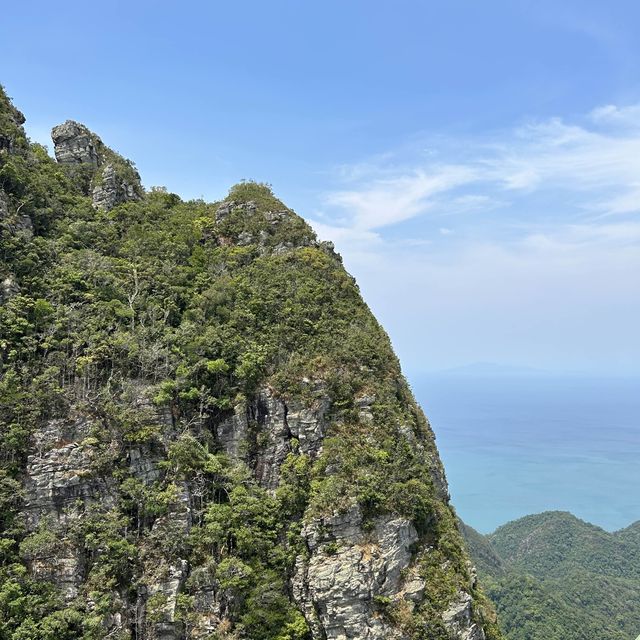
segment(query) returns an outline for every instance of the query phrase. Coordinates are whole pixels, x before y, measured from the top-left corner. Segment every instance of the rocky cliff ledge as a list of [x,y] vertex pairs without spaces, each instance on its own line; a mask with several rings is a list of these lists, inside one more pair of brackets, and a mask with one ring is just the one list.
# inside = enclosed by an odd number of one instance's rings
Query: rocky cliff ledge
[[412,396],[390,344],[330,244],[318,242],[311,228],[263,184],[240,183],[220,203],[186,202],[160,188],[144,193],[134,168],[84,127],[71,121],[53,129],[56,163],[40,146],[29,144],[4,93],[0,93],[0,140],[11,140],[0,150],[0,275],[4,280],[0,314],[0,632],[5,638],[179,640],[196,637],[223,640],[496,640],[499,636],[494,616],[477,583],[460,538],[431,428]]

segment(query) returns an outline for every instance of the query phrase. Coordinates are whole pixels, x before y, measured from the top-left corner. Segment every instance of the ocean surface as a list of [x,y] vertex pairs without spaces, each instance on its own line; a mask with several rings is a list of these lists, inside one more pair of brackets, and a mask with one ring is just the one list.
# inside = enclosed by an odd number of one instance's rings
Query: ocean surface
[[408,375],[416,396],[432,424],[447,473],[453,504],[462,519],[481,532],[488,533],[508,521],[522,516],[547,510],[566,510],[583,519],[610,531],[620,529],[640,519],[640,379],[533,376],[494,376],[436,375]]

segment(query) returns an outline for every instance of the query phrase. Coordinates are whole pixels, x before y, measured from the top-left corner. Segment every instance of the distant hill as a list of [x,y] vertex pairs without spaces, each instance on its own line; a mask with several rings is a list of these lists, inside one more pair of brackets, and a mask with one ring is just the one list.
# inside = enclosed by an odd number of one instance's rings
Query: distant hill
[[463,523],[460,527],[481,578],[497,608],[501,625],[508,640],[634,640],[640,631],[640,521],[616,533],[609,533],[566,512],[547,512],[511,521],[486,537]]
[[640,546],[640,521],[637,521],[628,527],[615,533],[616,537],[628,543],[636,544]]
[[461,531],[466,542],[469,553],[473,559],[476,567],[479,572],[496,577],[504,575],[505,571],[504,563],[492,545],[487,536],[481,534],[471,527],[460,521]]
[[506,524],[487,537],[497,554],[512,567],[529,573],[540,578],[563,577],[569,569],[579,568],[599,574],[640,579],[640,526],[632,527],[613,534],[579,519],[567,512],[547,512],[522,518]]

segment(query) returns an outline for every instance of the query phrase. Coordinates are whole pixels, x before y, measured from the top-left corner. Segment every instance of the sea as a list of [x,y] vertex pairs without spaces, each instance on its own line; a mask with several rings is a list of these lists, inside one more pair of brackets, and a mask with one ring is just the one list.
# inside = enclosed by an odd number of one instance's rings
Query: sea
[[530,514],[551,510],[567,511],[608,531],[621,529],[640,519],[640,378],[602,378],[568,375],[501,375],[409,374],[409,379],[415,395],[431,422],[445,467],[454,507],[464,521],[482,533],[489,533],[508,521]]

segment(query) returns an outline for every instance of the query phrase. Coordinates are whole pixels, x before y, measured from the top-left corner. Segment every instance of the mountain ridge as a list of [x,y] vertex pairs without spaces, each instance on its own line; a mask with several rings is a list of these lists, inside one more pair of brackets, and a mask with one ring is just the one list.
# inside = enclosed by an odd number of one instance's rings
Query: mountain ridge
[[640,588],[638,584],[638,560],[640,556],[640,540],[638,523],[612,533],[578,518],[569,512],[550,511],[523,517],[503,525],[490,534],[484,536],[461,522],[460,527],[480,576],[497,608],[503,632],[509,640],[633,640],[637,634],[640,611]]

